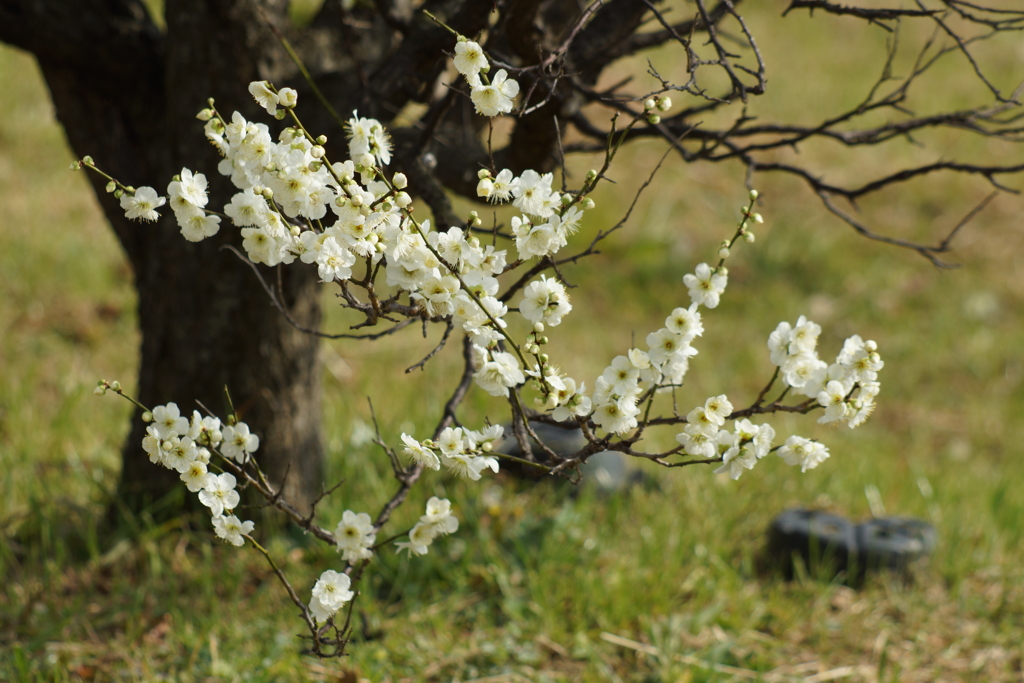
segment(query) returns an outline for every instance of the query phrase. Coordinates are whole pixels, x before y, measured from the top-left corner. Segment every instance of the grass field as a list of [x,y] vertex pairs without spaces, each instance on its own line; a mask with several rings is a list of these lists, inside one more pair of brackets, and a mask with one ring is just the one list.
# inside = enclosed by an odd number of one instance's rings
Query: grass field
[[[796,432],[826,440],[833,457],[804,476],[771,457],[736,482],[705,469],[666,470],[641,466],[650,484],[613,497],[497,478],[472,486],[434,475],[401,512],[399,525],[413,519],[430,494],[451,497],[461,519],[460,531],[414,561],[386,552],[373,564],[360,607],[365,625],[344,661],[317,661],[299,655],[301,621],[261,557],[213,539],[207,522],[154,525],[140,518],[134,540],[100,538],[96,519],[117,481],[120,443],[127,430],[128,405],[91,394],[99,377],[133,383],[137,337],[130,273],[82,176],[66,171],[71,158],[31,58],[2,47],[0,85],[6,106],[0,122],[0,487],[0,680],[23,681],[767,681],[1024,681],[1024,427],[1024,320],[1024,200],[1006,193],[996,198],[959,237],[953,258],[962,267],[942,272],[910,252],[866,241],[832,218],[809,192],[789,179],[758,177],[766,222],[755,244],[735,249],[724,303],[704,317],[707,330],[679,401],[684,412],[708,395],[726,392],[736,405],[747,404],[771,373],[764,341],[778,322],[806,314],[823,326],[822,356],[834,355],[850,333],[875,339],[886,363],[877,413],[857,431],[825,429],[808,417],[774,420],[780,435]],[[565,273],[576,282],[573,314],[551,336],[571,374],[588,380],[688,298],[681,281],[732,229],[745,194],[740,167],[669,164],[605,254]],[[454,348],[411,377],[401,371],[433,346],[414,334],[370,346],[343,343],[324,349],[329,481],[346,480],[322,510],[332,520],[355,501],[383,501],[391,489],[386,461],[367,439],[370,397],[386,439],[431,426],[440,406],[423,399],[459,360]],[[918,516],[936,525],[939,541],[934,557],[907,582],[879,576],[859,591],[804,575],[789,583],[756,571],[765,529],[774,515],[791,506],[814,505],[860,520],[870,516],[869,492],[888,514]],[[758,116],[817,120],[858,99],[880,68],[881,30],[865,30],[836,55],[834,33],[847,24],[828,17],[780,19],[762,7],[748,15],[771,68],[770,94],[751,108]],[[862,206],[864,218],[886,233],[936,241],[989,192],[980,179],[942,178],[905,184]],[[1021,158],[1020,147],[958,142],[948,131],[922,134],[922,147],[899,141],[857,156],[825,144],[801,149],[802,159],[833,179],[856,178],[952,155],[1003,162]],[[662,147],[652,142],[627,150],[584,235],[615,222]],[[267,539],[302,593],[338,557],[295,536]],[[964,105],[977,92],[965,63],[952,60],[918,104],[922,110]],[[1007,90],[1024,78],[1024,49],[1008,40],[982,52]],[[497,407],[476,393],[465,409],[468,423]],[[332,308],[326,327],[340,329],[346,320]]]

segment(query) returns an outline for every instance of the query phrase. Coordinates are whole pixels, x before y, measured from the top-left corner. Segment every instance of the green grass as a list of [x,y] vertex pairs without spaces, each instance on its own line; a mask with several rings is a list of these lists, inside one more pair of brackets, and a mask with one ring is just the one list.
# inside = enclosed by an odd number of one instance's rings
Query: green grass
[[[963,267],[941,273],[912,253],[868,242],[832,219],[804,189],[788,179],[759,178],[766,221],[755,244],[736,248],[724,303],[705,317],[707,330],[679,401],[681,410],[723,391],[738,405],[750,400],[770,374],[764,343],[776,323],[806,314],[823,326],[822,355],[832,354],[854,332],[876,340],[886,363],[879,409],[862,430],[823,429],[806,417],[775,420],[780,436],[794,431],[826,440],[833,457],[805,476],[770,458],[735,483],[704,469],[665,470],[643,465],[653,484],[610,499],[585,491],[576,499],[554,484],[528,485],[501,477],[474,486],[432,475],[398,516],[398,526],[410,522],[430,494],[453,498],[461,530],[415,561],[384,552],[368,574],[359,606],[365,625],[346,660],[320,662],[299,655],[301,622],[261,557],[218,543],[203,520],[156,526],[142,519],[135,540],[114,543],[97,533],[97,514],[116,483],[119,445],[127,429],[127,405],[90,393],[99,377],[133,383],[137,340],[130,275],[82,177],[66,170],[70,158],[30,59],[6,49],[0,51],[0,85],[9,104],[0,125],[0,294],[0,521],[8,538],[29,539],[22,556],[0,541],[0,681],[280,680],[701,681],[747,680],[725,667],[806,675],[845,668],[850,681],[1019,680],[1024,654],[1024,501],[1017,491],[1024,475],[1022,362],[1021,199],[1002,195],[961,235],[954,257]],[[564,274],[576,284],[573,315],[551,333],[555,360],[589,384],[607,361],[658,327],[670,309],[688,301],[680,276],[711,255],[730,229],[745,195],[739,168],[668,164],[629,225],[597,258]],[[346,481],[321,510],[326,521],[350,507],[374,508],[393,490],[386,463],[365,437],[371,398],[385,438],[429,429],[440,409],[433,390],[459,362],[454,348],[407,377],[402,371],[434,345],[414,333],[371,345],[337,344],[324,352],[329,481]],[[817,505],[861,520],[870,514],[865,488],[875,486],[888,513],[926,518],[938,527],[940,546],[910,584],[882,576],[858,591],[805,576],[789,583],[757,573],[757,557],[769,519],[791,505]],[[958,179],[910,183],[864,205],[864,216],[882,231],[915,238],[941,235],[987,193],[981,181]],[[873,34],[830,59],[803,60],[800,76],[772,72],[771,100],[754,104],[757,115],[821,117],[856,99],[863,79],[821,79],[846,63],[868,63],[882,36]],[[897,142],[852,169],[829,145],[807,146],[801,156],[832,177],[858,177],[949,153],[937,132],[921,150]],[[626,152],[586,231],[614,223],[660,148],[650,143]],[[769,64],[784,63],[790,34],[800,35],[800,54],[828,54],[833,19],[785,20],[786,34],[755,12]],[[338,557],[306,540],[286,535],[267,541],[302,595]],[[468,423],[496,412],[498,404],[475,391],[463,412]],[[934,88],[925,107],[956,103],[969,87]],[[1006,57],[999,74],[1020,79],[1019,62]],[[962,153],[1010,158],[977,142]],[[332,308],[326,326],[342,329],[346,320]]]

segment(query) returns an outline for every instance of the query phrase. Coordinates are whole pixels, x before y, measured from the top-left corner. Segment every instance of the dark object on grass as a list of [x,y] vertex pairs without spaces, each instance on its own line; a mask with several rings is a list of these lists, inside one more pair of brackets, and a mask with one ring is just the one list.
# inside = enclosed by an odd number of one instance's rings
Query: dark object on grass
[[862,584],[867,574],[884,569],[905,573],[913,563],[930,554],[935,546],[936,535],[932,526],[923,521],[909,518],[876,518],[855,526],[843,517],[822,511],[795,509],[780,514],[770,525],[766,552],[768,564],[789,579],[794,578],[796,558],[800,558],[811,577],[833,581],[837,576],[850,585],[857,586]]
[[[627,467],[624,455],[614,451],[602,451],[592,455],[580,467],[583,485],[593,485],[603,492],[618,491],[642,480],[640,473]],[[538,422],[530,422],[532,429],[548,447],[560,456],[567,457],[576,453],[586,445],[587,441],[578,427],[565,428]],[[546,470],[504,459],[502,469],[520,476],[534,478],[546,476]],[[495,446],[495,451],[522,458],[523,454],[510,425],[505,425],[505,438]],[[550,466],[547,456],[531,438],[531,445],[534,460]]]
[[895,517],[873,519],[856,526],[860,563],[865,571],[875,571],[881,569],[904,571],[914,562],[929,555],[933,551],[936,541],[935,529],[929,524],[919,519]]
[[[531,421],[530,426],[540,439],[553,451],[560,456],[566,457],[574,454],[584,447],[587,442],[580,427],[571,427],[565,428],[545,423]],[[521,458],[524,457],[511,425],[504,425],[504,437],[501,442],[495,444],[497,451]],[[546,455],[540,448],[536,441],[531,438],[531,447],[534,459],[539,462],[546,462]]]
[[811,576],[829,580],[849,568],[851,555],[856,556],[856,533],[853,525],[843,517],[825,512],[805,509],[794,509],[783,512],[772,521],[768,535],[767,559],[772,568],[779,570],[788,579],[794,578],[795,560],[798,556]]

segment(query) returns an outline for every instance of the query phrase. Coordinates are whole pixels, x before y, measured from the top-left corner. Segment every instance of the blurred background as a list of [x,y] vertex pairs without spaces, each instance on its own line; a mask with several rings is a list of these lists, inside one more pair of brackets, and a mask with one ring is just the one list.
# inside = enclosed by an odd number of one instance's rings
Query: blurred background
[[[851,333],[875,340],[885,363],[877,412],[860,430],[825,428],[806,415],[771,418],[781,441],[792,432],[823,440],[832,457],[805,475],[770,457],[735,482],[706,468],[664,469],[638,462],[645,484],[611,496],[548,482],[528,483],[501,476],[470,485],[433,475],[401,512],[395,529],[408,528],[430,495],[450,496],[463,526],[423,558],[408,559],[384,550],[369,570],[350,658],[324,662],[301,657],[297,613],[259,555],[220,544],[203,520],[154,525],[140,518],[135,539],[113,543],[97,535],[97,520],[115,486],[130,406],[113,396],[93,397],[97,379],[135,382],[137,338],[131,273],[64,141],[33,59],[0,45],[0,467],[0,680],[56,680],[757,680],[755,671],[810,680],[1021,680],[1024,634],[1024,494],[1023,357],[1024,199],[1002,192],[959,233],[949,259],[960,267],[942,271],[911,251],[866,240],[831,215],[801,182],[769,175],[754,176],[765,224],[756,228],[757,242],[734,248],[724,302],[704,316],[706,331],[677,402],[682,413],[719,392],[745,407],[772,374],[765,342],[778,322],[806,315],[822,326],[820,354],[831,359]],[[554,361],[590,386],[607,363],[659,327],[673,307],[689,304],[681,276],[714,257],[720,241],[732,234],[747,194],[739,164],[687,165],[670,156],[626,224],[595,257],[565,269],[575,310],[551,335]],[[456,344],[417,373],[403,373],[437,341],[411,331],[376,343],[330,342],[322,346],[330,482],[345,481],[320,511],[326,521],[367,500],[377,507],[393,489],[386,458],[372,442],[371,399],[383,438],[395,446],[402,431],[424,435],[440,413],[434,387],[448,385],[460,361]],[[753,100],[748,113],[769,121],[818,122],[862,100],[884,66],[887,32],[828,15],[779,17],[778,8],[758,5],[744,13],[769,66],[769,95]],[[914,516],[935,524],[939,541],[933,558],[908,581],[880,576],[858,591],[804,574],[791,583],[757,571],[766,528],[773,516],[792,506],[814,506],[861,520],[878,513]],[[799,160],[831,181],[858,181],[942,158],[1019,164],[1021,148],[944,130],[855,151],[827,142],[799,148]],[[896,185],[862,203],[860,217],[880,233],[932,243],[938,241],[992,190],[981,177],[933,176]],[[576,242],[618,222],[666,146],[652,139],[625,148]],[[961,56],[949,55],[909,103],[918,114],[974,105],[986,92]],[[267,541],[303,595],[322,570],[339,564],[336,554],[286,534]],[[1008,92],[1024,79],[1024,42],[1003,39],[977,47],[987,74]],[[667,78],[684,72],[669,52],[654,52],[621,67],[648,91],[647,58]],[[475,390],[461,417],[472,426],[489,414],[500,421],[499,405]],[[924,34],[906,31],[894,70],[908,69]],[[326,331],[342,332],[351,323],[325,294]],[[596,158],[572,158],[567,184],[577,187]],[[650,449],[675,443],[668,431],[654,435]]]

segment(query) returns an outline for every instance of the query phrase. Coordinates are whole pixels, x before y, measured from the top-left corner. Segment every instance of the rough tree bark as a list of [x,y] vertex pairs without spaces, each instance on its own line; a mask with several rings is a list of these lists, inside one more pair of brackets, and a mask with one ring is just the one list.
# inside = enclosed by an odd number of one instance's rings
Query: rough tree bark
[[[393,168],[407,173],[412,191],[429,206],[438,230],[462,224],[452,211],[445,190],[474,197],[479,168],[546,171],[560,165],[563,153],[604,150],[609,136],[608,110],[639,118],[647,91],[626,92],[626,81],[600,91],[597,82],[604,69],[627,54],[672,43],[687,66],[687,83],[661,82],[654,92],[671,93],[681,105],[656,123],[633,127],[628,138],[661,137],[684,162],[740,160],[750,172],[784,173],[800,178],[837,217],[866,237],[914,250],[940,266],[962,222],[935,244],[919,243],[877,232],[856,216],[856,201],[880,189],[937,172],[983,176],[997,192],[1009,190],[1000,180],[1024,172],[1024,164],[988,165],[945,160],[896,170],[855,186],[828,183],[822,170],[774,160],[773,153],[822,141],[852,146],[880,144],[937,127],[1011,143],[1024,142],[1020,122],[1024,83],[1010,94],[995,87],[970,51],[980,41],[1024,30],[1024,11],[953,0],[918,3],[918,9],[870,9],[817,0],[792,0],[785,12],[804,11],[844,16],[873,30],[892,31],[898,21],[928,21],[947,42],[928,41],[909,74],[895,79],[887,67],[862,103],[816,124],[763,121],[747,114],[748,100],[766,93],[768,70],[752,32],[737,10],[738,0],[692,0],[668,13],[660,0],[362,0],[348,10],[342,0],[325,0],[310,26],[295,29],[287,19],[288,0],[166,0],[166,31],[160,32],[140,0],[0,0],[0,39],[36,55],[72,148],[126,183],[162,188],[184,165],[207,174],[213,195],[227,197],[229,185],[216,171],[217,158],[202,137],[195,114],[212,95],[221,111],[255,116],[257,108],[245,89],[250,80],[266,79],[296,88],[303,103],[315,100],[279,39],[289,39],[333,108],[346,119],[353,110],[388,123],[411,102],[427,105],[414,124],[391,131],[395,145]],[[171,216],[150,227],[129,223],[101,180],[90,174],[96,194],[134,269],[142,334],[139,398],[148,406],[173,401],[188,409],[198,400],[221,413],[224,385],[230,386],[236,406],[261,437],[261,464],[295,506],[305,509],[318,489],[322,459],[316,337],[300,332],[270,306],[248,266],[222,247],[240,240],[236,229],[196,245],[182,240]],[[454,37],[419,10],[427,10],[462,35],[482,39],[489,56],[521,82],[522,92],[507,146],[488,150],[488,120],[475,114],[463,83],[439,81]],[[915,115],[905,104],[926,70],[946,56],[960,58],[985,87],[990,99],[970,109]],[[161,496],[177,482],[171,472],[151,466],[139,446],[145,427],[136,414],[124,450],[119,499],[133,511]],[[298,325],[316,329],[320,316],[313,268],[285,268],[267,279],[283,278],[282,302]],[[326,107],[304,106],[302,116],[310,130],[327,135],[330,158],[345,158],[344,135]],[[705,116],[732,106],[736,116],[718,128],[703,122]],[[708,92],[706,72],[718,70],[729,84],[720,92]],[[577,143],[562,147],[563,135],[575,128]],[[891,117],[882,124],[866,116],[880,111]],[[544,261],[531,274],[556,266]]]

